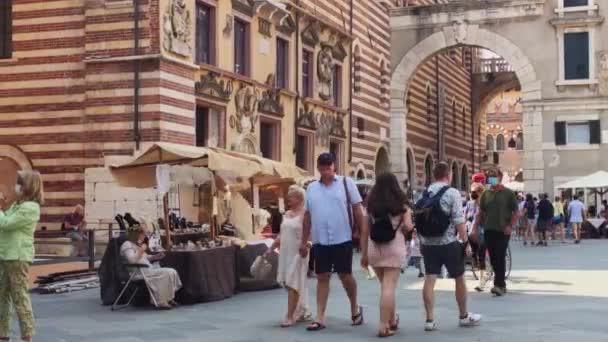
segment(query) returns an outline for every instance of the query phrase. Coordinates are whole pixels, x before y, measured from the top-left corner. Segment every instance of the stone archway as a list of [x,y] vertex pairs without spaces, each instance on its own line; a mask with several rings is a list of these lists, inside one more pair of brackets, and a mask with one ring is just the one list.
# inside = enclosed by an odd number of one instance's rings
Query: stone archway
[[376,154],[375,163],[375,175],[377,176],[383,173],[391,171],[390,170],[390,164],[389,153],[386,147],[382,146],[378,150]]
[[[407,108],[404,97],[418,66],[438,52],[457,45],[468,45],[480,47],[490,50],[504,58],[512,67],[519,81],[522,92],[522,103],[524,107],[524,139],[529,141],[528,137],[537,137],[538,141],[542,136],[542,109],[526,104],[532,101],[541,100],[541,83],[530,60],[517,45],[505,38],[489,30],[460,21],[457,25],[447,25],[441,30],[429,36],[407,51],[394,68],[391,80],[391,107],[390,116],[391,138],[391,159],[393,163],[393,170],[401,180],[407,178],[407,159],[403,152],[407,145]],[[524,168],[529,174],[540,175],[543,173],[532,171],[544,169],[540,145],[527,144],[525,148],[524,157],[525,162]],[[531,190],[542,189],[542,179],[526,179],[526,188]]]
[[13,202],[15,198],[14,188],[17,177],[17,171],[24,170],[32,170],[32,164],[24,153],[16,147],[8,145],[0,145],[0,174],[4,175],[0,178],[0,191],[4,194],[7,199],[7,203],[9,204]]

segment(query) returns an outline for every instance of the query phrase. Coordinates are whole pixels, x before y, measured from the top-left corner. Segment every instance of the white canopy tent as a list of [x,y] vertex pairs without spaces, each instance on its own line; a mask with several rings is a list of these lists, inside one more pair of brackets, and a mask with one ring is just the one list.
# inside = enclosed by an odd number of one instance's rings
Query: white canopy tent
[[571,181],[563,184],[557,187],[559,189],[578,189],[582,188],[585,189],[596,189],[600,190],[604,189],[608,189],[608,172],[604,171],[598,171],[594,173]]

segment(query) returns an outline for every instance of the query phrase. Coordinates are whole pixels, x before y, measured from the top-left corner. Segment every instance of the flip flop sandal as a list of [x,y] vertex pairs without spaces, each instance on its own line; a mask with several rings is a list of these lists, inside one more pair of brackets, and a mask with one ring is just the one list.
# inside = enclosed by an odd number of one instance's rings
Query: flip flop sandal
[[400,318],[398,314],[396,314],[395,319],[395,323],[390,325],[390,330],[393,331],[397,331],[399,328]]
[[363,324],[364,323],[363,310],[362,306],[359,306],[359,313],[351,317],[352,323],[351,325],[354,326],[359,326]]
[[383,338],[390,337],[395,335],[395,332],[390,329],[386,329],[385,331],[378,332],[378,335],[376,335],[380,338]]
[[297,323],[294,321],[284,321],[280,323],[280,327],[283,328],[288,328],[293,326]]
[[319,331],[325,329],[326,327],[325,325],[319,322],[313,322],[313,323],[309,325],[306,329],[308,331]]

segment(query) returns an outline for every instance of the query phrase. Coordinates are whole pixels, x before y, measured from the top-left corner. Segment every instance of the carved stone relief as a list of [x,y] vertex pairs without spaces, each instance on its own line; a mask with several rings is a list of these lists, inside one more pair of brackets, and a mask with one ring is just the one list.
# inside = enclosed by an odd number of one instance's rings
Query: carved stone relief
[[190,41],[191,33],[191,15],[189,10],[187,9],[185,0],[171,0],[163,17],[163,31],[164,35],[163,44],[164,49],[179,55],[189,57],[192,52],[192,47]]
[[251,134],[242,134],[231,146],[231,150],[234,151],[248,154],[259,155],[257,140],[255,136]]
[[598,66],[599,84],[599,88],[600,94],[605,96],[608,95],[608,51],[599,51],[598,54]]
[[229,79],[226,83],[224,80],[218,80],[219,74],[215,72],[211,71],[205,75],[201,76],[200,81],[195,83],[195,90],[196,94],[204,95],[214,97],[219,99],[223,101],[229,101],[232,95],[233,89],[233,81]]
[[317,120],[316,136],[318,145],[323,146],[329,146],[330,138],[330,134],[333,126],[332,122],[332,118],[330,114],[321,113],[317,115]]
[[314,111],[310,109],[308,105],[305,105],[304,108],[300,108],[300,112],[298,117],[297,124],[300,127],[316,130],[316,123]]
[[262,92],[262,96],[259,103],[258,109],[262,112],[283,116],[284,114],[284,110],[283,106],[280,102],[280,89],[275,87],[275,79],[274,74],[270,74],[267,79],[266,84],[270,88]]
[[323,44],[321,49],[318,54],[317,59],[317,73],[319,84],[319,95],[323,100],[327,101],[332,98],[333,82],[333,54],[332,47],[327,44]]
[[465,44],[467,40],[468,32],[468,21],[459,20],[458,21],[454,21],[452,24],[452,32],[454,39],[457,44]]
[[301,34],[303,43],[315,47],[320,41],[319,37],[321,29],[320,24],[318,21],[311,20],[302,32]]
[[255,125],[258,119],[257,106],[259,95],[259,91],[255,88],[241,83],[239,90],[236,92],[235,97],[236,113],[230,117],[230,126],[236,129],[238,133],[253,133],[255,130]]

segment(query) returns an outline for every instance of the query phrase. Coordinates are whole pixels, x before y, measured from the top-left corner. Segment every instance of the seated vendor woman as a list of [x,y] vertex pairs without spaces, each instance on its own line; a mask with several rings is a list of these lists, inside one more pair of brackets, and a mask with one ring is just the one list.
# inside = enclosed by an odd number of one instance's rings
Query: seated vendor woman
[[[126,264],[142,264],[150,266],[141,269],[145,277],[152,296],[151,301],[153,305],[160,309],[170,309],[176,306],[174,299],[176,292],[183,286],[178,274],[173,268],[162,268],[152,264],[152,262],[157,261],[163,258],[165,254],[150,255],[146,254],[147,246],[144,242],[146,235],[143,227],[136,225],[128,228],[128,240],[123,243],[120,249],[120,254]],[[129,269],[129,272],[135,272],[135,269]],[[134,278],[141,279],[141,276]]]

